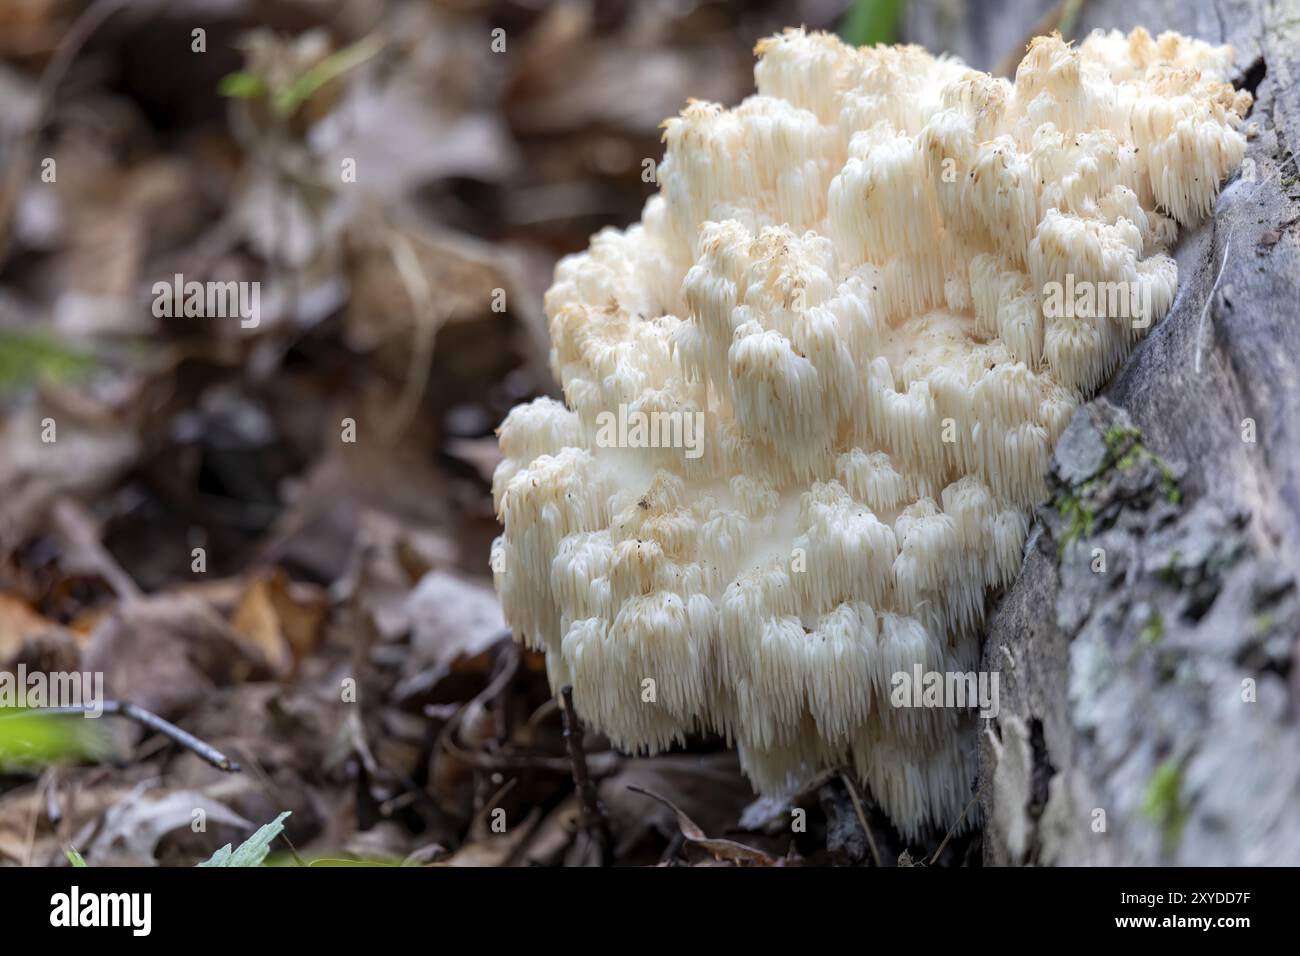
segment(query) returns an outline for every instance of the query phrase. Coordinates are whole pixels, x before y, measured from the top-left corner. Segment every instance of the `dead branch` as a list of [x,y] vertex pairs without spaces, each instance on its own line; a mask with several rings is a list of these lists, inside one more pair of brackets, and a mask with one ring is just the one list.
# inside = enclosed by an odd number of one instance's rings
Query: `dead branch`
[[561,691],[563,722],[563,733],[572,766],[573,776],[580,798],[584,829],[600,848],[603,866],[612,865],[613,841],[608,819],[600,803],[596,788],[589,774],[583,744],[583,728],[573,704],[572,687],[566,684]]
[[18,713],[0,716],[0,720],[34,716],[82,716],[99,711],[106,715],[125,717],[155,732],[162,734],[218,769],[228,772],[239,772],[240,766],[209,744],[150,711],[126,701],[105,701],[102,706],[90,705],[35,708]]

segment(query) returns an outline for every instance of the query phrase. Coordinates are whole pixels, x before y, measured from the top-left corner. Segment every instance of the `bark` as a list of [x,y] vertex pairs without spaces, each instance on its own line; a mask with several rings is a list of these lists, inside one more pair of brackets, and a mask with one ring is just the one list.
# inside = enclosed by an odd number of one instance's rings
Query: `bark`
[[[1300,624],[1296,585],[1300,559],[1300,197],[1294,151],[1300,128],[1300,0],[1093,0],[1083,5],[1076,37],[1096,28],[1173,30],[1236,47],[1237,82],[1256,93],[1246,171],[1226,186],[1211,221],[1183,237],[1177,252],[1181,285],[1172,311],[1133,354],[1099,400],[1081,409],[1057,447],[1050,502],[1039,509],[1021,575],[991,617],[983,666],[1000,673],[1000,714],[981,729],[980,801],[985,823],[985,860],[993,864],[1300,864],[1300,675],[1294,667]],[[914,31],[917,41],[952,45]],[[992,8],[1026,7],[1003,0]]]

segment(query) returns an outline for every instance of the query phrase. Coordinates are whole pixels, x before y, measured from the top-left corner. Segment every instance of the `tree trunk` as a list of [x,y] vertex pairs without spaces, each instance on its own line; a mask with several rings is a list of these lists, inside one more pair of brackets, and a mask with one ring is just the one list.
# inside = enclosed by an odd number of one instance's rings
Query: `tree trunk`
[[1294,147],[1300,140],[1300,1],[1093,0],[1082,5],[1076,37],[1096,28],[1171,30],[1235,46],[1238,84],[1256,93],[1244,173],[1225,187],[1213,219],[1180,240],[1178,296],[1168,316],[1136,350],[1100,399],[1081,409],[1057,446],[1051,501],[1039,509],[1021,575],[992,615],[983,666],[1000,674],[1000,714],[981,728],[979,796],[985,819],[985,860],[992,864],[1300,864],[1300,674],[1294,667],[1300,623],[1296,586],[1300,565],[1300,200]]

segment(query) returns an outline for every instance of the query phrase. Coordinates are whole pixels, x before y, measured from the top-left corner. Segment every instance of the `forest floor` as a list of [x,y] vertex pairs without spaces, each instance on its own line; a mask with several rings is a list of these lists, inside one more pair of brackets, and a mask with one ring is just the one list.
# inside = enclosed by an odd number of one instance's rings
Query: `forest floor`
[[[104,697],[146,709],[198,738],[191,746],[129,717],[63,718],[42,752],[0,719],[0,865],[66,865],[72,847],[91,865],[193,865],[289,810],[272,862],[471,865],[953,863],[979,859],[978,835],[906,844],[838,778],[821,782],[793,804],[758,802],[723,741],[705,739],[653,760],[621,755],[594,733],[568,747],[540,658],[510,641],[491,587],[487,551],[497,531],[489,480],[499,455],[493,430],[514,403],[553,391],[540,301],[557,257],[583,248],[594,230],[637,220],[661,153],[659,123],[693,97],[735,103],[752,89],[752,41],[791,23],[834,29],[840,4],[398,3],[117,4],[49,0],[0,8],[0,576],[0,673],[102,673]],[[186,316],[189,283],[234,282],[249,296],[228,301],[228,318]],[[585,800],[574,784],[575,760],[592,782]]]

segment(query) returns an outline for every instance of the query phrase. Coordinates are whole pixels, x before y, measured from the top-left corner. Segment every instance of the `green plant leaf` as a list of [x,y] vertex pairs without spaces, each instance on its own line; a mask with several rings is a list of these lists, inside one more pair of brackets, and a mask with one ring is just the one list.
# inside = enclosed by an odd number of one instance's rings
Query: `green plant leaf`
[[96,362],[94,358],[71,349],[44,331],[0,331],[0,391],[21,387],[34,379],[43,377],[57,381],[71,381],[83,378],[95,368]]
[[276,91],[272,101],[273,107],[280,116],[286,117],[292,114],[318,90],[331,80],[347,72],[376,54],[383,46],[383,41],[373,35],[337,51],[304,71],[286,86]]
[[66,847],[65,854],[73,868],[87,868],[87,864],[81,854],[73,847]]
[[95,750],[98,745],[98,729],[96,721],[88,721],[79,716],[58,716],[11,708],[0,708],[0,768],[41,766],[67,758],[78,758]]
[[839,32],[844,41],[855,46],[867,46],[895,43],[905,0],[855,0],[842,21]]
[[218,91],[221,96],[246,99],[261,98],[267,94],[267,84],[261,76],[248,71],[238,71],[226,75],[219,82]]
[[216,851],[210,859],[197,865],[201,867],[258,867],[263,863],[269,853],[271,843],[281,834],[284,828],[283,822],[292,812],[284,811],[275,820],[262,826],[245,842],[234,850],[231,843]]

